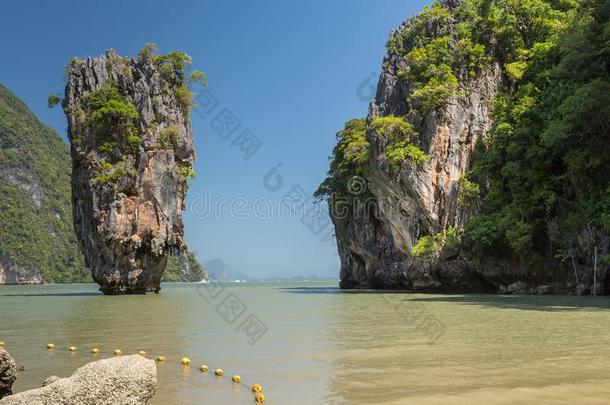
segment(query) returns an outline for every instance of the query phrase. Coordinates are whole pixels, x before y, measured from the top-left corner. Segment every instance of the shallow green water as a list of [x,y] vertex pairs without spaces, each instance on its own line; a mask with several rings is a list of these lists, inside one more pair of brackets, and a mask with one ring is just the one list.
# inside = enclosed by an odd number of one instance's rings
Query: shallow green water
[[[17,391],[37,387],[50,375],[66,376],[95,357],[88,352],[93,346],[102,348],[101,357],[110,357],[115,347],[127,354],[145,350],[152,356],[165,355],[168,362],[158,365],[159,388],[153,404],[252,404],[251,392],[230,382],[230,374],[239,373],[244,384],[262,383],[270,404],[452,404],[493,403],[606,404],[610,395],[610,378],[607,371],[610,360],[610,300],[605,297],[520,297],[469,295],[417,295],[398,293],[342,292],[329,282],[284,284],[233,284],[220,291],[192,285],[165,285],[160,295],[106,297],[98,294],[94,285],[37,286],[0,286],[0,340],[24,368],[15,387]],[[240,326],[253,313],[269,329],[253,344]],[[227,379],[200,373],[195,366],[203,363],[226,370]],[[186,369],[178,363],[183,356],[191,357],[194,367]],[[81,351],[73,354],[66,351],[69,345],[77,345]],[[54,342],[58,348],[52,352],[45,349],[47,342]],[[236,304],[231,312],[226,305],[229,301]]]

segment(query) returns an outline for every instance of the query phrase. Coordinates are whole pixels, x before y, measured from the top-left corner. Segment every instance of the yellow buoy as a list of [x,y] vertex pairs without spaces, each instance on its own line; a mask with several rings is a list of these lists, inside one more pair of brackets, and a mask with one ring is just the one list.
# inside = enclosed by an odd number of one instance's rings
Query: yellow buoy
[[252,391],[256,393],[263,391],[262,390],[262,386],[259,384],[256,384],[252,385]]
[[3,347],[7,344],[5,342],[0,341],[0,347]]
[[164,356],[158,356],[157,359],[158,362],[164,362],[166,361],[166,357]]
[[55,344],[51,343],[47,344],[47,349],[55,349]]
[[224,371],[223,370],[219,368],[220,369],[216,369],[215,371],[215,375],[218,376],[222,376],[224,375]]
[[69,349],[70,352],[75,352],[77,351],[77,347],[75,346],[70,346]]
[[200,369],[201,372],[207,372],[208,370],[208,366],[206,365],[201,365],[199,369]]
[[185,357],[181,359],[181,364],[187,366],[191,365],[191,360],[189,358]]
[[114,355],[118,356],[122,355],[122,350],[119,349],[115,349],[113,353],[114,353]]
[[239,375],[238,376],[237,374],[232,376],[232,381],[236,383],[239,383],[241,379]]
[[147,353],[146,351],[140,351],[137,353],[143,357],[146,357]]
[[255,399],[256,403],[261,404],[263,404],[265,401],[265,395],[262,393],[261,392],[257,392],[255,395]]
[[91,353],[96,354],[97,354],[101,351],[100,350],[99,348],[93,348],[91,351]]

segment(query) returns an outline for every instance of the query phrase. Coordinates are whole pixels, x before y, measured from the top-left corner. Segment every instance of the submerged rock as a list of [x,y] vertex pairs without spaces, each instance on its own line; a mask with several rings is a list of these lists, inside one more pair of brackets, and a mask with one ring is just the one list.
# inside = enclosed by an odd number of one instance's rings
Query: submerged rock
[[145,404],[154,396],[156,389],[157,375],[155,362],[138,355],[131,355],[102,360],[90,363],[76,370],[71,377],[51,380],[47,378],[44,387],[27,391],[6,397],[0,401],[0,405],[39,405],[62,404],[99,405],[105,404],[120,405],[130,405]]
[[67,117],[73,167],[72,178],[73,221],[78,240],[94,279],[105,294],[158,292],[160,281],[170,253],[185,250],[183,222],[184,201],[187,190],[187,179],[193,175],[194,152],[192,131],[189,116],[191,94],[186,85],[185,68],[191,63],[187,54],[172,53],[174,59],[142,54],[136,58],[120,57],[111,49],[105,56],[83,60],[73,59],[68,68],[69,72],[63,104]]
[[12,395],[12,386],[16,379],[17,368],[14,360],[6,350],[0,347],[0,399],[8,395]]

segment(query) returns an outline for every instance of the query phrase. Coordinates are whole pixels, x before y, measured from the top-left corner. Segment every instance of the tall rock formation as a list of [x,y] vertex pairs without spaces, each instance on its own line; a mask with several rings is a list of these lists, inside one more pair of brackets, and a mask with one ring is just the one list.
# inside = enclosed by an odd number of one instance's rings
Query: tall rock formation
[[157,292],[170,253],[185,249],[182,215],[185,207],[184,200],[187,190],[187,180],[193,173],[194,152],[189,110],[192,95],[187,87],[189,78],[186,72],[190,64],[188,55],[175,52],[157,57],[150,48],[145,48],[137,58],[120,57],[111,49],[104,56],[83,60],[73,59],[67,67],[68,76],[63,104],[67,117],[73,167],[72,178],[72,194],[74,227],[87,263],[95,280],[105,294]]
[[402,288],[417,291],[604,294],[610,293],[610,175],[606,169],[610,161],[601,151],[608,148],[608,100],[609,88],[607,35],[609,14],[604,2],[442,0],[425,9],[391,34],[375,99],[366,119],[349,121],[339,134],[328,176],[316,194],[328,199],[341,258],[341,286],[348,287]]
[[456,279],[445,280],[430,267],[414,260],[410,251],[421,237],[462,226],[477,209],[476,204],[469,206],[460,204],[460,180],[470,166],[476,143],[491,127],[492,102],[503,82],[502,71],[497,61],[481,57],[476,59],[471,40],[460,42],[459,20],[452,12],[457,2],[446,1],[441,5],[435,5],[402,25],[390,35],[375,99],[371,104],[366,122],[366,138],[370,146],[366,172],[367,192],[358,191],[359,198],[350,197],[350,212],[346,215],[339,215],[342,211],[335,208],[330,194],[331,216],[335,226],[341,265],[341,286],[345,288],[379,287],[388,288],[468,290],[472,285],[471,275],[459,270],[449,277]]

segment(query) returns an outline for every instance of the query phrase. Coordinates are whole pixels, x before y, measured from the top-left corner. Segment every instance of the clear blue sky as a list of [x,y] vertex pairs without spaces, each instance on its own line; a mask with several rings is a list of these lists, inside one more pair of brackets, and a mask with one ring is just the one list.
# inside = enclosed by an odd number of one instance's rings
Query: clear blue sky
[[[62,67],[73,56],[96,56],[113,47],[121,55],[135,55],[146,42],[158,43],[161,52],[179,49],[192,55],[194,67],[208,73],[210,85],[206,88],[219,102],[210,116],[193,115],[198,177],[192,181],[187,203],[205,216],[201,199],[207,191],[212,202],[224,199],[244,198],[249,204],[250,219],[233,218],[230,207],[223,208],[218,216],[199,218],[189,210],[185,216],[186,236],[190,247],[202,261],[222,256],[235,270],[255,276],[314,274],[338,276],[339,262],[334,244],[323,240],[330,227],[316,235],[298,219],[283,218],[263,219],[261,208],[270,201],[276,204],[296,184],[311,195],[325,175],[335,133],[347,120],[367,115],[368,102],[357,96],[358,86],[374,72],[376,84],[389,31],[431,1],[415,0],[352,0],[164,1],[38,1],[24,0],[4,2],[0,19],[0,35],[3,39],[3,56],[0,60],[0,81],[25,101],[39,117],[65,137],[66,120],[60,109],[48,110],[45,100],[50,93],[63,93]],[[242,122],[237,132],[247,128],[262,142],[262,147],[248,160],[243,160],[240,151],[215,133],[209,123],[225,107]],[[284,182],[280,191],[269,191],[262,179],[279,161]],[[254,212],[254,202],[258,199],[258,210]]]

